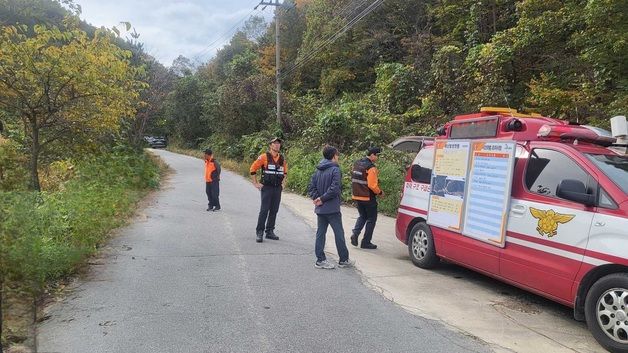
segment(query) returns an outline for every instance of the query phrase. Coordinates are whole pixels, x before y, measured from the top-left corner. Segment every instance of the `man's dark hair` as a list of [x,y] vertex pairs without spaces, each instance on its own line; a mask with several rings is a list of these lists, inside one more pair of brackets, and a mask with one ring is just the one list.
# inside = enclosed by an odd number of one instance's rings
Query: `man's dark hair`
[[338,150],[334,147],[328,145],[324,147],[322,153],[325,159],[329,160],[333,159],[334,156],[338,154]]
[[208,155],[212,155],[213,153],[213,152],[210,148],[206,148],[208,149],[205,149],[204,153]]
[[381,153],[382,151],[380,147],[372,146],[367,149],[366,156],[369,156],[373,154],[377,155]]

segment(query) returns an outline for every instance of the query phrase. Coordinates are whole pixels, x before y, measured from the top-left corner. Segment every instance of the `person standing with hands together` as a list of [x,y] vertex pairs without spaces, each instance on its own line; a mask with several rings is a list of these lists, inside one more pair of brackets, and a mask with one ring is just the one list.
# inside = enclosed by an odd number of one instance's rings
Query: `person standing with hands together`
[[[251,180],[254,186],[261,191],[261,203],[256,230],[256,242],[263,243],[263,236],[265,231],[267,239],[278,240],[279,238],[274,232],[277,213],[280,205],[282,191],[286,184],[287,166],[284,156],[280,154],[281,145],[283,141],[279,138],[273,138],[269,143],[269,151],[259,156],[252,164],[250,168]],[[262,170],[261,183],[257,179],[257,170]]]
[[327,229],[330,224],[334,234],[336,247],[339,257],[338,267],[346,267],[354,265],[354,261],[349,259],[349,253],[345,243],[344,232],[342,221],[342,216],[340,211],[341,199],[341,172],[338,164],[339,156],[338,150],[334,147],[330,146],[325,146],[323,150],[323,158],[318,165],[316,171],[312,176],[308,189],[308,194],[312,199],[315,206],[315,212],[317,216],[317,228],[315,246],[315,252],[316,258],[315,267],[321,269],[333,269],[335,266],[327,260],[324,251]]

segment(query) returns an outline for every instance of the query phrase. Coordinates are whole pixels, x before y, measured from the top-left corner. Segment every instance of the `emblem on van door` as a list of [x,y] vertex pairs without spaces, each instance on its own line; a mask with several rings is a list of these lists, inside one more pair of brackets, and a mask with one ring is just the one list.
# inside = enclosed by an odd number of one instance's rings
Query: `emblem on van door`
[[541,236],[546,235],[550,238],[557,235],[557,229],[559,223],[566,223],[572,220],[576,216],[572,214],[564,214],[556,213],[553,209],[546,210],[542,210],[530,207],[530,212],[533,217],[539,219],[536,230],[538,231]]

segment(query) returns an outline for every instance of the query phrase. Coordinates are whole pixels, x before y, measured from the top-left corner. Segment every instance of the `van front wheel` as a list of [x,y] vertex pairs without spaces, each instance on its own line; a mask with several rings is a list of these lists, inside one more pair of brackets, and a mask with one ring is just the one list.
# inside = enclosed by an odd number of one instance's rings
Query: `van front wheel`
[[595,339],[610,352],[617,353],[628,353],[628,273],[614,273],[601,278],[591,287],[587,294],[585,302],[585,315],[587,324]]
[[427,269],[435,267],[440,261],[436,253],[432,233],[429,226],[423,222],[419,222],[413,226],[409,234],[408,245],[409,254],[412,261],[416,266]]

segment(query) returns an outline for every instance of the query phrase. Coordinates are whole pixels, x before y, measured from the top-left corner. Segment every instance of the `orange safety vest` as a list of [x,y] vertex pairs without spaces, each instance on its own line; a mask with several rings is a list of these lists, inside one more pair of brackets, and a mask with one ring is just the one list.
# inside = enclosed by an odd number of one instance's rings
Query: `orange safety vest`
[[205,160],[205,181],[207,182],[211,182],[213,181],[213,177],[212,175],[217,169],[213,158],[210,160]]

